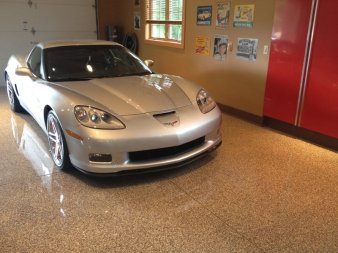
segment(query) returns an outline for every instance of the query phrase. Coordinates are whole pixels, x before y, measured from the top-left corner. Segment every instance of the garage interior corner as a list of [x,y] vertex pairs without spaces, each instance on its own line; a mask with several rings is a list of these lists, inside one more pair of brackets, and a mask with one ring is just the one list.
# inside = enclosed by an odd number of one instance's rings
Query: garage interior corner
[[189,165],[169,171],[111,178],[99,178],[87,176],[75,170],[61,171],[56,169],[49,155],[46,135],[29,114],[14,113],[10,110],[5,87],[0,87],[0,109],[1,113],[0,144],[1,157],[0,162],[0,252],[7,252],[283,252],[338,252],[338,208],[337,204],[338,190],[338,153],[223,113],[222,123],[223,143],[218,150]]

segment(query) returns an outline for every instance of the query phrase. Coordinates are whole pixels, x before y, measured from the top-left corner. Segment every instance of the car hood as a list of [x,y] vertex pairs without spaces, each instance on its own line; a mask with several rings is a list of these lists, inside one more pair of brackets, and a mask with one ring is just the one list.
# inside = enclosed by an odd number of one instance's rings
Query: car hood
[[[114,113],[120,115],[129,115],[173,110],[177,108],[186,106],[191,104],[191,101],[181,88],[169,77],[171,76],[152,74],[154,75],[120,77],[95,79],[83,81],[69,82],[63,82],[58,84],[74,92],[100,104],[108,108]],[[89,101],[87,105],[91,105]]]

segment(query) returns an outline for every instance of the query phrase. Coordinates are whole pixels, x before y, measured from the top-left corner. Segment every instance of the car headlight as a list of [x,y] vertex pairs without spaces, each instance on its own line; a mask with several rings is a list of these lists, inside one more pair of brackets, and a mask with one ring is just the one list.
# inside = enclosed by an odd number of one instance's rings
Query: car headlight
[[198,93],[196,97],[196,100],[200,110],[201,110],[202,113],[207,113],[216,107],[216,103],[214,101],[204,89],[201,89]]
[[99,109],[88,106],[75,106],[74,111],[75,116],[78,121],[83,125],[87,127],[99,129],[124,129],[125,125],[118,119],[114,116],[109,113]]

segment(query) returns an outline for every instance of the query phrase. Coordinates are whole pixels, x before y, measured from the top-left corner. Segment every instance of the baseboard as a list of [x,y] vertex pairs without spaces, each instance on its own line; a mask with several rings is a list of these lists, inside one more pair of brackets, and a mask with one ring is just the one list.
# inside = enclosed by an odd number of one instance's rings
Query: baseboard
[[278,120],[267,117],[263,117],[263,125],[264,125],[282,132],[289,134],[293,136],[323,147],[331,149],[335,151],[338,151],[338,139],[316,132],[303,128],[292,125]]
[[267,117],[261,117],[238,109],[222,104],[218,104],[218,105],[222,112],[239,118],[262,126],[266,126],[276,130],[287,134],[292,136],[312,143],[338,152],[338,139],[312,131],[289,124],[278,120]]
[[247,121],[261,125],[263,124],[263,118],[261,117],[248,112],[243,111],[229,106],[217,103],[221,111],[228,114],[232,115]]

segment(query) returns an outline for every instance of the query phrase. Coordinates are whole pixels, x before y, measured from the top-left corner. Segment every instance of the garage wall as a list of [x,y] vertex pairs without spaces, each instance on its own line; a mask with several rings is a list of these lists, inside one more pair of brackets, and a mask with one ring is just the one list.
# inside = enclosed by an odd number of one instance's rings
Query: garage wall
[[[270,41],[273,22],[274,4],[275,0],[231,0],[230,24],[224,30],[215,28],[215,20],[216,0],[187,0],[186,5],[186,40],[184,49],[175,49],[161,46],[157,46],[146,44],[144,40],[144,29],[135,31],[138,36],[140,44],[139,54],[142,59],[153,59],[155,62],[154,70],[156,71],[179,75],[197,82],[206,88],[216,100],[220,103],[258,116],[262,116],[268,62],[269,54],[263,54],[264,45],[270,45]],[[133,31],[134,0],[99,0],[100,39],[107,39],[106,35],[105,24],[111,24],[117,25],[122,33]],[[214,34],[228,35],[229,40],[233,43],[233,51],[228,53],[227,59],[223,62],[214,60],[211,52],[210,56],[206,56],[196,55],[194,51],[194,41],[195,37],[201,35],[211,37],[211,46],[213,46]],[[234,15],[234,6],[238,4],[255,4],[255,9],[254,24],[253,28],[233,28],[232,23]],[[236,56],[237,37],[254,38],[259,39],[257,53],[257,60],[253,62],[239,59]],[[213,5],[213,21],[211,26],[196,26],[196,19],[197,6],[202,6],[205,5]],[[142,18],[141,22],[144,21],[144,14],[145,10],[144,1],[141,1],[140,13]]]
[[[51,40],[76,39],[96,39],[97,37],[95,0],[4,0],[0,0],[0,70],[3,71],[11,54],[27,54],[29,51],[37,42]],[[5,85],[2,75],[0,81],[0,87]]]

